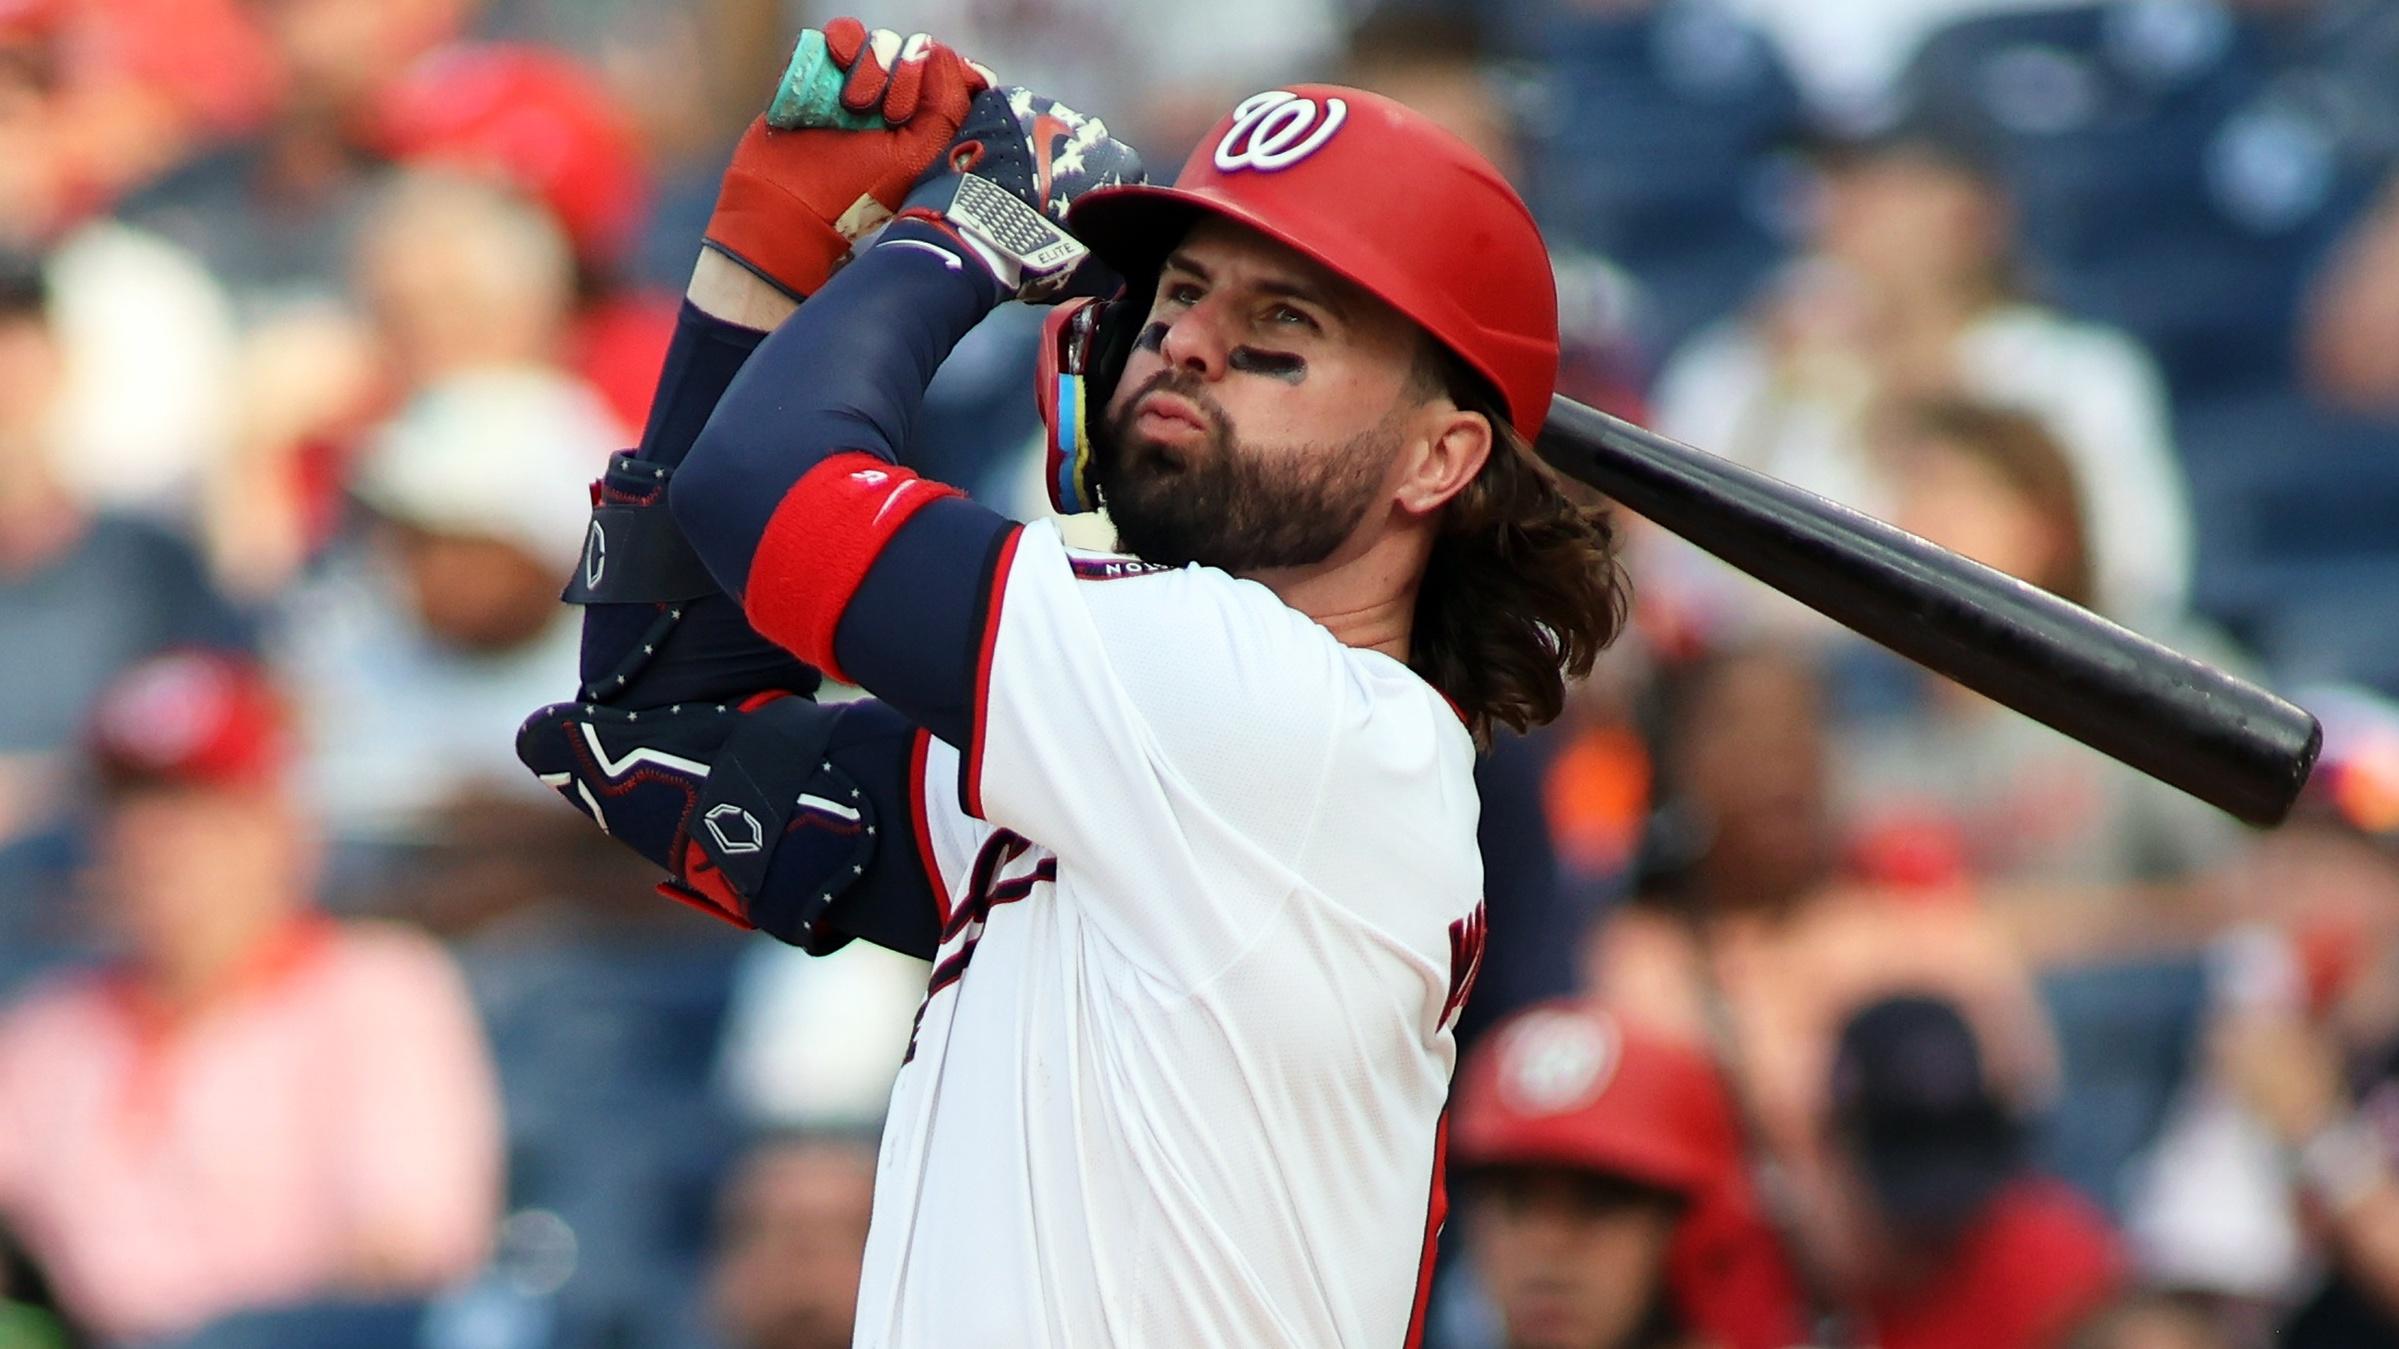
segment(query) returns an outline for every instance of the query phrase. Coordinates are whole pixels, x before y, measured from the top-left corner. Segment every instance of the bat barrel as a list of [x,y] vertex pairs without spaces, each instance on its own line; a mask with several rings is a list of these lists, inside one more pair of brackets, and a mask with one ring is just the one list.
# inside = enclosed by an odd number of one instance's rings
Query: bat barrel
[[2321,729],[2313,715],[2268,691],[2166,647],[2071,603],[1817,495],[1562,397],[1555,400],[1537,449],[1553,466],[1761,581],[1904,656],[2254,825],[2275,825],[2288,814],[2320,749]]

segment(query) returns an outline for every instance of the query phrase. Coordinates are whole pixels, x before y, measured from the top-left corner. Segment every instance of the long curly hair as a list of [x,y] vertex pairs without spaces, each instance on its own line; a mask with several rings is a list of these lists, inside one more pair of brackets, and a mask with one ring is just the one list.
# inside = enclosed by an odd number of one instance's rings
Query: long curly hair
[[1572,499],[1559,477],[1511,427],[1495,390],[1454,355],[1428,342],[1418,378],[1491,422],[1495,441],[1478,476],[1446,505],[1416,600],[1409,665],[1459,706],[1478,742],[1487,744],[1497,725],[1521,731],[1553,720],[1563,709],[1567,680],[1587,675],[1597,655],[1620,632],[1629,611],[1630,589],[1607,512]]

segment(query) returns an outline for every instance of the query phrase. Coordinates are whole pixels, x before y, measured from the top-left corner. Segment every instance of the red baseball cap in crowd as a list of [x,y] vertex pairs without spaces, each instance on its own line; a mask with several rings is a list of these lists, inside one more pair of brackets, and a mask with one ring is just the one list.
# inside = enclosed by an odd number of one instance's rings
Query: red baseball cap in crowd
[[1562,1167],[1612,1176],[1693,1198],[1730,1178],[1738,1163],[1738,1144],[1731,1108],[1712,1064],[1696,1050],[1627,1024],[1608,1010],[1582,1002],[1552,1002],[1529,1009],[1496,1026],[1461,1073],[1450,1137],[1451,1156],[1461,1170],[1505,1165]]
[[464,44],[441,49],[421,59],[383,94],[370,120],[369,141],[378,150],[402,161],[440,164],[495,175],[548,208],[585,261],[610,261],[630,244],[644,214],[648,187],[633,134],[593,75],[560,54],[509,44]]
[[179,650],[143,660],[108,683],[96,700],[89,717],[85,743],[101,783],[111,790],[149,785],[241,788],[270,785],[280,776],[290,757],[290,733],[284,700],[263,668],[247,656],[215,651]]
[[0,0],[0,43],[26,43],[47,40],[63,25],[67,17],[65,0]]

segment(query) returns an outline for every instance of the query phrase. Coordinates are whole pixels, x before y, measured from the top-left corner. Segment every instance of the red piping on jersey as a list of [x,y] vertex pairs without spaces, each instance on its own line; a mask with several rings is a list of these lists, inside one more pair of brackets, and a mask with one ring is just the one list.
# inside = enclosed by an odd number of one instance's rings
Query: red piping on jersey
[[1006,590],[1023,528],[1011,529],[1003,539],[994,564],[974,683],[971,728],[961,783],[963,808],[974,818],[984,819],[981,784],[991,674]]
[[1427,1311],[1435,1272],[1437,1243],[1445,1221],[1448,1207],[1445,1179],[1448,1118],[1446,1107],[1437,1124],[1434,1157],[1431,1172],[1427,1217],[1414,1302],[1405,1343],[1407,1349],[1419,1349],[1424,1335]]
[[868,453],[853,450],[826,457],[792,485],[769,519],[753,557],[744,608],[758,632],[843,682],[850,682],[834,662],[834,638],[843,612],[885,546],[914,513],[941,497],[959,495],[958,490]]
[[934,898],[941,928],[946,931],[950,918],[951,897],[941,872],[930,835],[927,795],[927,782],[929,751],[933,738],[929,732],[919,729],[914,733],[909,772],[910,809],[918,859]]

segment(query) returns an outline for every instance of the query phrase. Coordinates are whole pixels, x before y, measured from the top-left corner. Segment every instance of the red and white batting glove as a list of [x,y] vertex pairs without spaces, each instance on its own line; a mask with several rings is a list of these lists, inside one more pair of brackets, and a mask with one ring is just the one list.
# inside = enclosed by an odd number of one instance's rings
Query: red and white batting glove
[[991,85],[990,73],[921,33],[904,39],[889,30],[868,30],[857,19],[841,18],[802,34],[768,111],[752,123],[737,147],[705,234],[705,244],[798,299],[818,289],[859,238],[888,219],[955,135],[976,94]]

